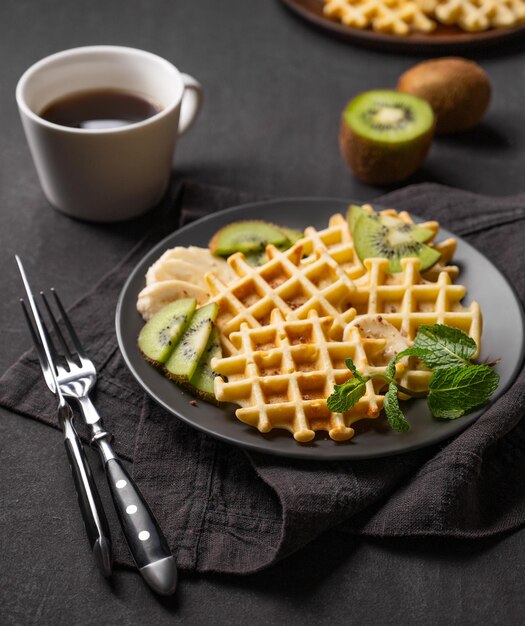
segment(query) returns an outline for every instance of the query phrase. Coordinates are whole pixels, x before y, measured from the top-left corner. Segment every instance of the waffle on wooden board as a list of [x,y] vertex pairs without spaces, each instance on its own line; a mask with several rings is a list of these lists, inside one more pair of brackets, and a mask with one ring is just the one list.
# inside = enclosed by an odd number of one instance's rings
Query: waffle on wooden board
[[337,21],[347,26],[363,30],[368,29],[379,33],[406,36],[413,32],[432,33],[439,24],[457,26],[465,32],[478,33],[493,29],[508,29],[525,23],[525,0],[324,0],[323,12],[326,17]]

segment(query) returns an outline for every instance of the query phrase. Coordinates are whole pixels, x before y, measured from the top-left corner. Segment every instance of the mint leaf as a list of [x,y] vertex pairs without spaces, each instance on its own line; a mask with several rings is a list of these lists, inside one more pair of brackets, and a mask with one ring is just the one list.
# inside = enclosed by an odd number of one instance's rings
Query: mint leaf
[[420,326],[414,341],[414,347],[428,350],[430,353],[422,357],[423,362],[431,369],[446,368],[457,366],[469,366],[471,363],[471,359],[477,350],[477,346],[474,340],[459,329],[440,324],[436,324],[431,326]]
[[327,405],[329,410],[336,413],[344,413],[352,408],[366,392],[366,384],[367,380],[361,376],[358,378],[352,378],[340,385],[334,385],[334,390],[327,400]]
[[366,382],[362,375],[358,372],[355,365],[352,360],[353,359],[347,358],[345,362],[346,367],[350,370],[355,378],[363,382]]
[[384,397],[384,408],[389,423],[392,429],[401,432],[407,432],[410,428],[410,424],[409,424],[400,408],[398,397],[396,384],[391,382],[388,390]]
[[433,416],[446,419],[455,419],[486,403],[499,384],[499,376],[493,369],[486,365],[475,365],[471,364],[467,366],[457,365],[446,369],[438,368],[433,371],[429,384],[428,404]]
[[413,348],[408,348],[403,351],[399,353],[391,360],[387,366],[385,373],[387,377],[391,378],[395,378],[395,366],[398,361],[402,358],[406,356],[416,356],[421,358],[429,354],[430,354],[430,350],[421,348],[411,347]]

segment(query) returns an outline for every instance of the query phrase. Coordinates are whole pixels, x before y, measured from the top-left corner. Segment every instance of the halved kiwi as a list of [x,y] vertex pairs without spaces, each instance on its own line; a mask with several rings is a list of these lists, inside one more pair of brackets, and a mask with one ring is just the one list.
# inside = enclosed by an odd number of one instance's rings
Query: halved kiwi
[[409,234],[403,232],[398,229],[393,229],[381,223],[372,217],[364,215],[357,218],[353,232],[355,249],[359,257],[363,262],[366,258],[383,257],[389,259],[389,272],[394,273],[402,271],[400,258],[415,257],[419,259],[421,272],[426,270],[437,262],[441,256],[439,252],[424,243],[412,239]]
[[349,223],[350,230],[353,232],[357,221],[359,217],[364,216],[370,217],[377,220],[381,224],[391,229],[396,230],[407,235],[413,240],[421,242],[428,242],[434,235],[434,231],[419,225],[404,221],[399,218],[393,216],[376,213],[371,207],[366,209],[357,205],[350,205],[347,214],[347,219]]
[[407,178],[421,165],[429,149],[434,133],[435,120],[432,109],[426,101],[413,95],[389,90],[375,90],[361,93],[349,103],[343,112],[339,138],[341,151],[347,163],[357,177],[369,184],[387,185],[402,181]]

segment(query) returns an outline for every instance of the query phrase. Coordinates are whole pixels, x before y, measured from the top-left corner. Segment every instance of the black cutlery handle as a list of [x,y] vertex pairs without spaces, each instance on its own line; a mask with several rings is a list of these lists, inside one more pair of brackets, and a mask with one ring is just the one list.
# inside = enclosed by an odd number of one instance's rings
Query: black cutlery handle
[[140,491],[120,461],[115,458],[110,458],[105,465],[107,478],[119,520],[133,558],[141,574],[150,587],[160,594],[169,595],[175,591],[177,580],[177,572],[174,560],[166,540],[155,518]]
[[78,500],[92,552],[98,566],[104,576],[108,577],[112,571],[112,547],[109,527],[98,491],[82,444],[71,421],[66,419],[63,425],[64,441],[76,489]]

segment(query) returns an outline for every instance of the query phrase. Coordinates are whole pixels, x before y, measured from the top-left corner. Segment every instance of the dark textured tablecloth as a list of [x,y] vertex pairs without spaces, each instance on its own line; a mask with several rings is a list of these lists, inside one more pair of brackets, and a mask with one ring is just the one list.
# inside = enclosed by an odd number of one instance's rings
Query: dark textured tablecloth
[[[95,398],[108,428],[114,433],[116,450],[133,464],[133,474],[158,517],[181,568],[189,570],[246,573],[262,569],[298,549],[326,530],[334,527],[373,536],[400,536],[433,535],[475,538],[493,535],[518,527],[525,521],[525,426],[521,419],[525,412],[525,376],[523,370],[511,388],[467,430],[449,442],[403,455],[365,461],[324,463],[283,459],[244,451],[215,440],[172,417],[146,396],[127,370],[117,347],[113,324],[116,300],[127,275],[147,249],[181,223],[255,198],[226,189],[185,182],[177,195],[176,210],[168,211],[158,226],[109,274],[70,310],[74,325],[101,372]],[[466,238],[506,273],[523,303],[525,292],[523,245],[525,234],[525,194],[509,198],[489,198],[433,184],[408,187],[377,199],[381,204],[411,211],[423,217],[438,219],[443,226]],[[0,404],[26,415],[56,426],[54,399],[43,392],[44,385],[34,353],[29,352],[10,368],[0,381]],[[121,537],[116,544],[117,563],[132,563]]]

